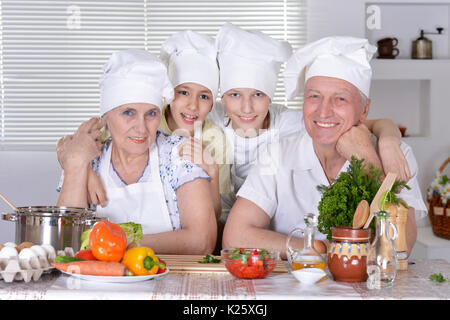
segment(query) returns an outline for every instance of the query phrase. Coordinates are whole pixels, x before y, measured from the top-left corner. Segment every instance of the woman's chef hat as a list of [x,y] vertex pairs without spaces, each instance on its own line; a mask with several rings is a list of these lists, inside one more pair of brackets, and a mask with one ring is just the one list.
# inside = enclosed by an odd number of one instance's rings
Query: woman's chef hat
[[324,38],[309,44],[295,52],[288,61],[284,73],[284,81],[287,98],[290,100],[295,98],[298,94],[303,92],[307,80],[314,76],[324,76],[337,78],[345,80],[351,83],[368,97],[369,95],[372,72],[369,62],[376,51],[376,47],[370,44],[367,39],[342,36]]
[[231,89],[236,88],[252,88],[262,91],[272,99],[276,89],[278,74],[282,63],[286,61],[290,56],[292,52],[292,48],[288,42],[275,40],[259,31],[246,31],[230,23],[225,23],[221,28],[216,38],[216,44],[218,52],[218,59],[220,71],[220,85],[222,94]]
[[130,49],[114,52],[104,67],[104,73],[99,82],[101,93],[100,111],[101,115],[119,106],[129,103],[149,103],[158,106],[160,109],[165,103],[169,103],[173,98],[173,87],[168,77],[165,65],[154,55],[144,50],[136,49]]
[[216,58],[217,54],[213,38],[206,35],[200,34],[190,30],[177,33],[170,37],[162,46],[160,56],[161,60],[165,63],[168,69],[168,75],[174,87],[187,82],[193,82],[204,86],[212,92],[214,101],[217,95],[219,83],[219,71]]

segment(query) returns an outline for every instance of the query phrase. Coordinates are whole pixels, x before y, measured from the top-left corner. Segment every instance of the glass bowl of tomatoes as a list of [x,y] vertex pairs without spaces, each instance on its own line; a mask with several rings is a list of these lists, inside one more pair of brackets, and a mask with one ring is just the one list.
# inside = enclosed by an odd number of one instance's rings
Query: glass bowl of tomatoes
[[277,251],[271,251],[259,248],[230,248],[221,250],[221,257],[227,270],[233,275],[239,278],[253,279],[264,278],[272,272],[280,258],[280,253]]

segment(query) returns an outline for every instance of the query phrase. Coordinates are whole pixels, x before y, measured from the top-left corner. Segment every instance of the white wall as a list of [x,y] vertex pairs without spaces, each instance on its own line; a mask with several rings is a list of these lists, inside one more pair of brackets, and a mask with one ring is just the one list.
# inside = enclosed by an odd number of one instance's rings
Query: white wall
[[[430,4],[426,1],[406,0],[387,1],[345,0],[340,1],[328,0],[313,0],[309,2],[308,23],[308,42],[314,41],[323,37],[335,35],[343,35],[359,37],[367,37],[372,44],[376,44],[377,40],[384,37],[398,37],[401,55],[397,58],[409,59],[411,41],[418,37],[420,28],[434,32],[436,27],[440,26],[444,27],[443,35],[425,35],[433,41],[434,58],[450,59],[449,44],[449,21],[450,1],[438,0]],[[450,81],[450,70],[444,70],[449,77],[442,80],[442,69],[431,87],[427,90],[420,86],[425,83],[419,79],[403,81],[397,80],[374,80],[371,89],[372,109],[369,114],[369,118],[388,117],[400,124],[406,125],[409,129],[407,133],[414,136],[404,140],[412,146],[419,165],[419,182],[424,197],[426,188],[440,165],[450,154],[450,127],[446,119],[450,119],[450,98],[448,93]],[[366,25],[366,5],[375,4],[380,7],[381,29],[369,30]],[[432,76],[422,78],[429,80]]]
[[[61,172],[59,164],[56,156],[56,152],[50,152],[0,151],[0,192],[12,202],[15,206],[44,205],[55,205],[57,197],[56,189],[58,184]],[[15,233],[15,223],[2,220],[0,220],[0,243],[4,243],[8,241],[14,241]],[[11,208],[0,198],[0,212],[12,212]]]

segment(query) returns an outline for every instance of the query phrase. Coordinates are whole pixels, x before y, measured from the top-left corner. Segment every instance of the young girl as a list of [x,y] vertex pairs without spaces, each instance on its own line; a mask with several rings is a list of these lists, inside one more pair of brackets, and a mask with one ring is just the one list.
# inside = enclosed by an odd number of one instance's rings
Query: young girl
[[164,43],[161,49],[161,59],[166,62],[170,79],[175,88],[173,101],[163,109],[163,115],[160,128],[169,133],[190,137],[181,146],[180,155],[196,163],[206,171],[212,179],[211,184],[211,190],[215,205],[217,219],[221,213],[221,205],[220,194],[226,194],[230,192],[230,167],[226,162],[225,150],[226,140],[225,136],[221,129],[211,121],[205,118],[213,108],[218,93],[219,77],[214,38],[188,30],[173,35]]
[[[276,87],[278,74],[282,63],[286,61],[292,54],[292,50],[289,44],[283,41],[278,41],[258,31],[246,31],[227,22],[221,28],[216,38],[220,71],[220,85],[222,96],[222,104],[218,103],[208,117],[223,129],[227,138],[227,145],[230,149],[228,162],[231,163],[231,193],[222,196],[222,210],[221,221],[225,222],[228,214],[236,199],[236,194],[244,182],[251,166],[256,160],[258,156],[268,144],[288,135],[297,134],[304,130],[302,112],[271,103]],[[400,132],[393,122],[387,119],[363,122],[378,137],[380,146],[393,152],[380,153],[385,171],[396,171],[403,178],[408,175],[408,166],[399,147]],[[342,138],[342,152],[351,152],[351,148],[357,148],[357,136],[361,130],[356,127]]]

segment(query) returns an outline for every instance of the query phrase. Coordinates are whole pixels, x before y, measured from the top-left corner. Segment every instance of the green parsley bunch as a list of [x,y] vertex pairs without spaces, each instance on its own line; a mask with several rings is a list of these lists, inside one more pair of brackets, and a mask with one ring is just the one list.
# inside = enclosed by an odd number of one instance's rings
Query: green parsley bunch
[[[348,170],[340,174],[329,186],[325,185],[320,185],[316,188],[323,194],[318,206],[319,213],[318,222],[318,230],[327,236],[328,240],[332,239],[331,228],[339,226],[352,226],[353,218],[356,209],[360,201],[367,200],[370,205],[382,183],[382,173],[380,169],[374,167],[370,163],[367,171],[363,163],[364,159],[359,160],[355,157],[352,157]],[[393,186],[389,195],[388,199],[390,203],[400,203],[395,194],[399,192],[399,186],[409,188],[404,181],[396,181]],[[371,227],[374,231],[374,222],[372,222]]]

